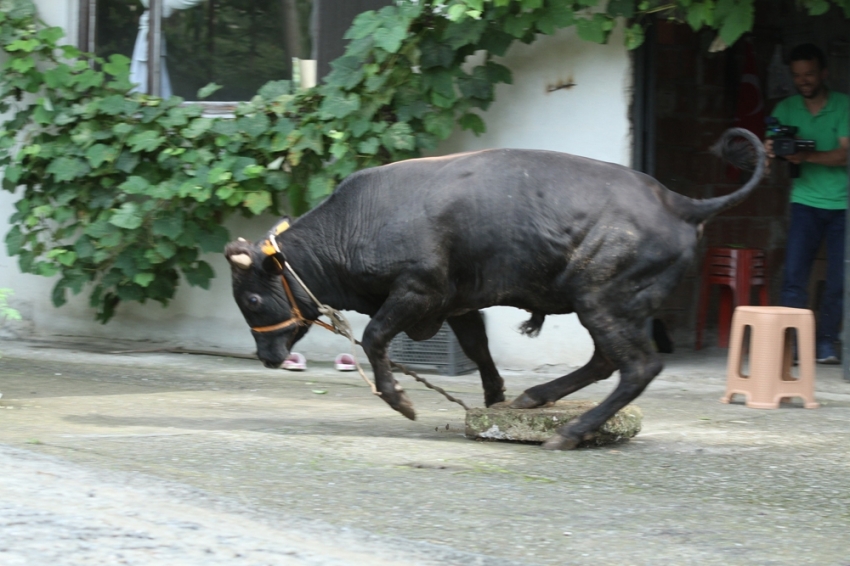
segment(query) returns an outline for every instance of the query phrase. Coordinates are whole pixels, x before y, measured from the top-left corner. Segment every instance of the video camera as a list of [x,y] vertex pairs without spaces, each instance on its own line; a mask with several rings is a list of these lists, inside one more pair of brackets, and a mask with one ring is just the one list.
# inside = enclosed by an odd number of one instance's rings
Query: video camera
[[[782,160],[785,156],[794,154],[803,151],[815,151],[815,144],[814,140],[797,139],[794,137],[799,129],[795,126],[787,126],[782,124],[774,117],[766,117],[767,137],[773,141],[773,153]],[[789,163],[789,171],[790,177],[795,178],[799,177],[800,173],[799,165],[791,163]]]

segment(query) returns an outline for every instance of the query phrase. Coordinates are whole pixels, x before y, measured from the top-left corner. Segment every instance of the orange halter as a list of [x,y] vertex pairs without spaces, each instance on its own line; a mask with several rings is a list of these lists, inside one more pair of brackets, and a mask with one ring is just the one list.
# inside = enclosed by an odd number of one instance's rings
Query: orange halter
[[252,331],[260,333],[270,332],[286,328],[293,325],[304,326],[309,326],[312,324],[316,324],[333,332],[337,332],[332,326],[319,320],[311,320],[304,317],[301,312],[295,300],[295,298],[285,277],[285,268],[292,269],[284,259],[282,264],[283,255],[277,244],[276,238],[277,234],[281,233],[289,227],[289,222],[283,222],[274,228],[268,238],[261,247],[262,251],[274,260],[280,270],[280,278],[292,311],[292,317],[282,322],[272,325],[257,327],[251,327]]

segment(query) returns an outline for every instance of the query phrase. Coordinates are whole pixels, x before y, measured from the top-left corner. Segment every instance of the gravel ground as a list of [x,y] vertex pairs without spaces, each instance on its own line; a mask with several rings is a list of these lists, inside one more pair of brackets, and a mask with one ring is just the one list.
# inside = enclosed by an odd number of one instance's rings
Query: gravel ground
[[[463,437],[463,411],[435,394],[403,380],[420,416],[415,423],[400,417],[371,395],[359,378],[313,362],[305,373],[266,370],[256,360],[156,353],[110,354],[135,345],[52,341],[3,343],[0,371],[0,564],[323,564],[724,565],[850,565],[850,425],[850,384],[841,379],[840,368],[818,368],[816,397],[822,408],[807,411],[795,403],[773,411],[719,403],[725,384],[725,350],[687,352],[666,357],[667,369],[636,402],[644,414],[642,433],[626,444],[566,452],[546,452],[533,445],[469,441]],[[475,406],[482,393],[475,375],[430,378]],[[505,372],[510,395],[553,377],[550,367],[539,372]],[[614,384],[612,380],[589,387],[571,398],[602,399]]]
[[191,487],[142,476],[103,470],[94,471],[54,458],[0,445],[0,561],[4,566],[69,565],[147,565],[151,564],[186,565],[278,565],[331,566],[357,564],[381,566],[395,564],[499,566],[517,563],[400,539],[395,540],[352,529],[341,529],[314,521],[300,521],[296,527],[280,525],[267,517],[260,521],[232,508],[234,503],[220,500]]

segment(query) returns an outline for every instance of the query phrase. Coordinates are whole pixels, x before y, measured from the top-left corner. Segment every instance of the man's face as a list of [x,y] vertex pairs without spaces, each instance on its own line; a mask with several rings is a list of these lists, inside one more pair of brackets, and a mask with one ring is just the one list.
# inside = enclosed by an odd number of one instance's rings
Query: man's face
[[817,97],[822,91],[827,72],[826,69],[822,69],[817,60],[800,60],[791,62],[790,68],[794,84],[800,94],[805,98],[811,99]]

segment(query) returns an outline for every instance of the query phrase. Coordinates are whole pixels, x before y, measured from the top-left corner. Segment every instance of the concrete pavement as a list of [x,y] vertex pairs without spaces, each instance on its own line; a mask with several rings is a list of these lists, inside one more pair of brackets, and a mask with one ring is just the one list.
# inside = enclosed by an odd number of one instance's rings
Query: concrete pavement
[[[724,390],[725,351],[715,349],[664,356],[667,368],[636,403],[644,413],[643,431],[629,443],[569,452],[546,452],[532,445],[474,442],[463,438],[463,409],[401,375],[420,417],[411,423],[374,398],[358,376],[313,363],[302,373],[265,369],[256,360],[183,354],[109,352],[152,348],[156,346],[53,339],[47,342],[8,341],[0,344],[0,559],[3,564],[648,564],[785,564],[850,565],[850,384],[842,380],[840,367],[818,367],[817,398],[823,407],[809,411],[796,405],[763,411],[718,402]],[[475,375],[428,377],[471,405],[481,405],[481,388]],[[510,396],[559,374],[546,367],[537,372],[504,372]],[[570,397],[599,400],[609,392],[617,376]]]

